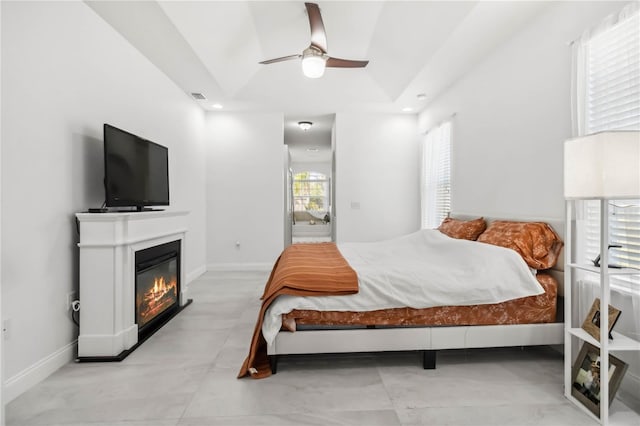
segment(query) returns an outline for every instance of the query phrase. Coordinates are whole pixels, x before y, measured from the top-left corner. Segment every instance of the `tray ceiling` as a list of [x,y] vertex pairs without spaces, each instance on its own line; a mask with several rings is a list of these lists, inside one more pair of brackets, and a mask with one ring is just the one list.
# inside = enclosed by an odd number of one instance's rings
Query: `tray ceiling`
[[[326,31],[329,54],[338,57],[370,60],[369,66],[362,69],[344,69],[328,68],[322,78],[310,79],[303,76],[298,60],[265,65],[257,64],[262,60],[299,53],[309,45],[310,35],[304,2],[284,1],[86,1],[91,7],[181,88],[187,93],[202,93],[207,99],[196,101],[205,109],[213,109],[212,104],[220,102],[229,111],[268,110],[299,116],[320,116],[346,110],[363,110],[398,113],[406,106],[418,111],[499,45],[510,37],[530,18],[548,6],[548,2],[385,1],[318,1]],[[426,100],[417,100],[418,93],[426,93]]]

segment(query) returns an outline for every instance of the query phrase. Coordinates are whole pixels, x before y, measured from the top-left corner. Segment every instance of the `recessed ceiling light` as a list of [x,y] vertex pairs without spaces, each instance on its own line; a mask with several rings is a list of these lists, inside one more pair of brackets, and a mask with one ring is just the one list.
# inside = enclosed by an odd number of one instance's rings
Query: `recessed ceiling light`
[[421,101],[427,100],[426,99],[426,94],[422,93],[421,93],[417,95],[417,99]]
[[404,112],[409,112],[413,111],[413,108],[409,107],[405,107],[401,110]]
[[216,103],[212,105],[212,107],[218,109],[222,109],[223,107],[223,105],[219,103]]

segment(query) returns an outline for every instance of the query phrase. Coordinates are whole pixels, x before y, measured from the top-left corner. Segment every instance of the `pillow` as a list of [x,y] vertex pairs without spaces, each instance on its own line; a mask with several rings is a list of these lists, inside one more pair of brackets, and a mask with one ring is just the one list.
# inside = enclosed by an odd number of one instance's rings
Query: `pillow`
[[482,234],[486,228],[486,223],[483,217],[477,219],[467,221],[450,218],[445,218],[441,224],[437,229],[444,234],[450,237],[460,239],[465,239],[475,241],[481,233]]
[[527,222],[495,221],[478,237],[477,241],[513,249],[521,255],[530,268],[541,270],[551,268],[556,265],[561,250],[563,246],[563,242],[556,232],[546,223],[542,222]]

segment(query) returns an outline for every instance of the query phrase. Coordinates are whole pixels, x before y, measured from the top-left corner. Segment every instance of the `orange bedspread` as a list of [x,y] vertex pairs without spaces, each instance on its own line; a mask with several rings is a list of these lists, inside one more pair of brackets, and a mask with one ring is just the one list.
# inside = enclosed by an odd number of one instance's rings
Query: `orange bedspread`
[[271,373],[267,355],[267,345],[262,333],[262,323],[265,311],[276,297],[282,295],[307,296],[320,296],[353,294],[358,292],[358,284],[357,275],[340,253],[335,243],[321,243],[317,244],[297,244],[290,246],[284,250],[276,262],[265,287],[265,291],[261,298],[262,304],[252,339],[249,354],[245,360],[239,373],[238,378],[243,377],[249,374],[254,378],[268,377]]
[[347,326],[433,326],[518,324],[551,323],[556,321],[558,283],[551,275],[539,272],[536,278],[545,290],[544,294],[511,300],[496,304],[461,306],[445,306],[420,309],[408,308],[396,308],[362,312],[344,311],[326,311],[294,310],[287,314],[282,315],[283,328],[290,331],[295,331],[298,325]]

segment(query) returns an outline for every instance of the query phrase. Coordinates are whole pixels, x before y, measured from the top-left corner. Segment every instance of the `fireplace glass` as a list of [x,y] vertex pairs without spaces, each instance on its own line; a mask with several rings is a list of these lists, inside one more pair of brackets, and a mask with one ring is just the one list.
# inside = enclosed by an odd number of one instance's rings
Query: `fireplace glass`
[[173,312],[179,305],[179,246],[177,251],[172,247],[164,245],[145,250],[140,255],[136,254],[136,321],[140,335],[144,334],[149,329],[154,328],[154,323],[161,322],[163,317]]

